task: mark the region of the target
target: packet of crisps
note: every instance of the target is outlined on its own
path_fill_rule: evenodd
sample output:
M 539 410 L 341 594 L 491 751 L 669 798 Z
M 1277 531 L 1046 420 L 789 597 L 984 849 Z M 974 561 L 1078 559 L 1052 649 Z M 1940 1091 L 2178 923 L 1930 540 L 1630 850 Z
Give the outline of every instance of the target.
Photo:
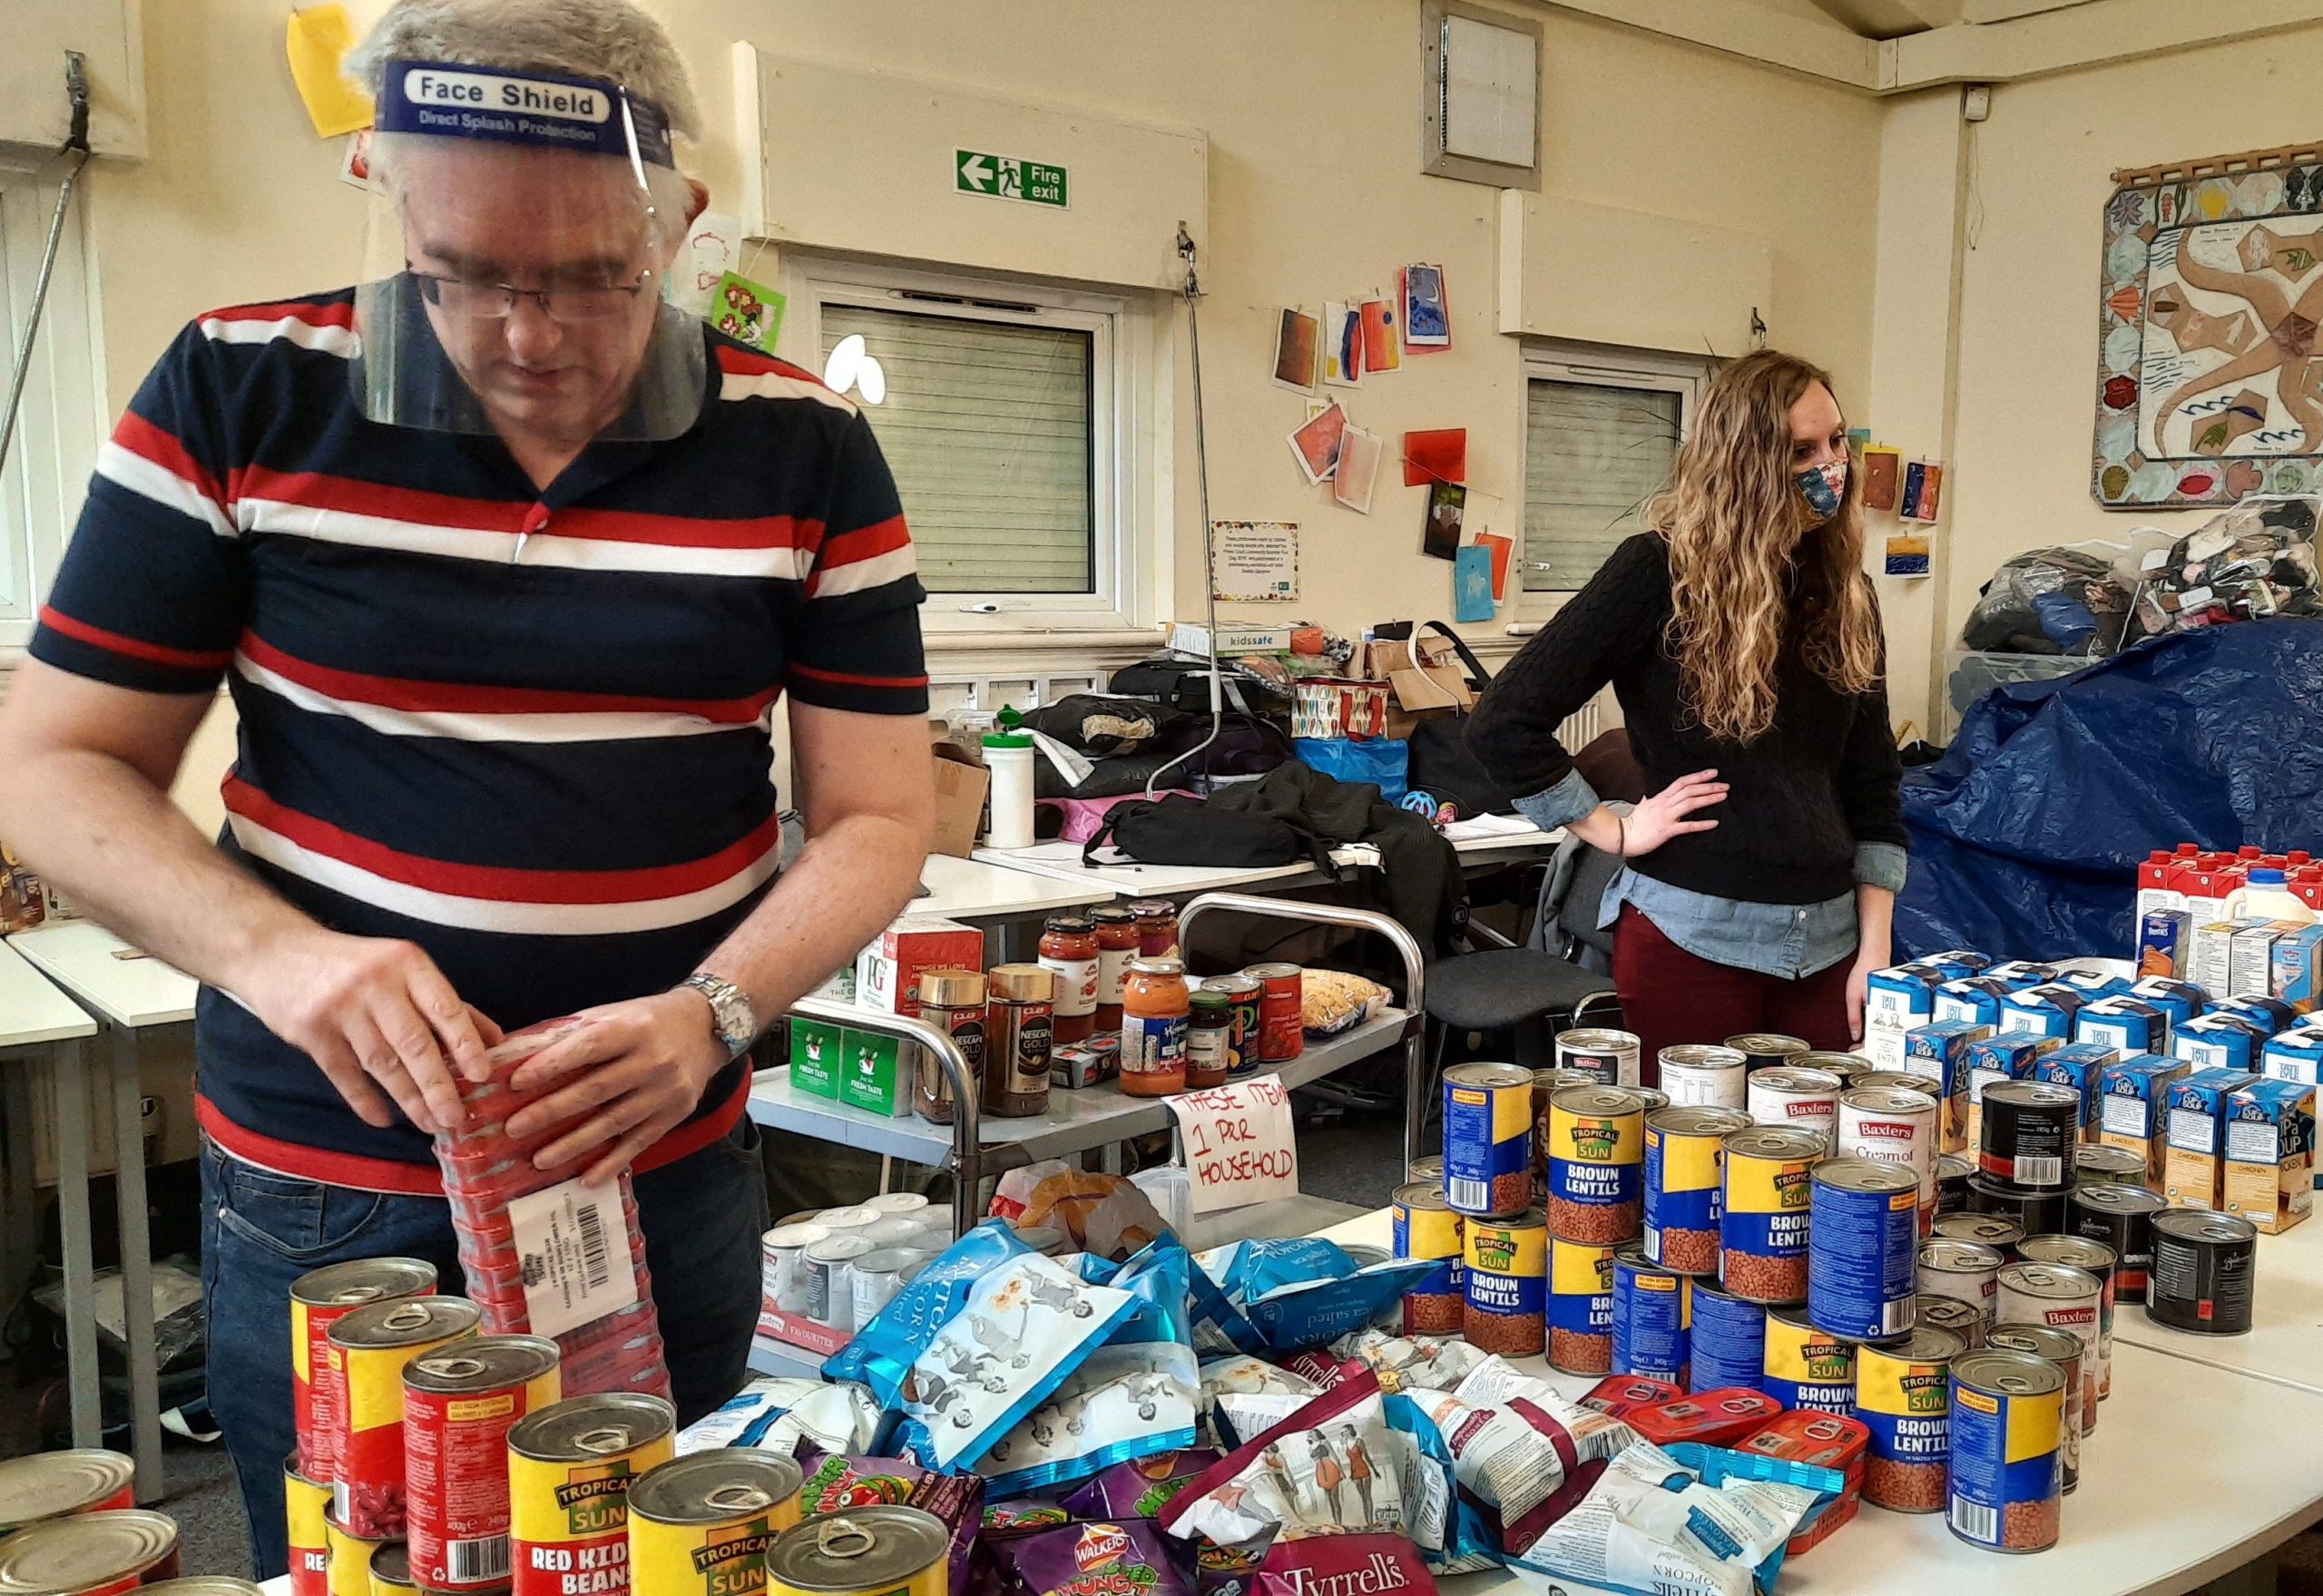
M 1011 1596 L 1196 1596 L 1195 1585 L 1187 1567 L 1191 1560 L 1148 1520 L 1126 1519 L 1074 1523 L 1000 1541 L 990 1551 Z
M 1230 1313 L 1221 1317 L 1214 1304 L 1198 1299 L 1196 1312 L 1216 1325 L 1218 1335 L 1239 1350 L 1279 1355 L 1321 1346 L 1394 1314 L 1409 1285 L 1434 1267 L 1432 1260 L 1392 1259 L 1365 1266 L 1338 1245 L 1318 1238 L 1249 1239 L 1198 1255 L 1194 1261 L 1223 1296 Z
M 1005 1222 L 988 1219 L 975 1226 L 926 1265 L 844 1347 L 826 1360 L 822 1372 L 827 1379 L 857 1381 L 867 1386 L 884 1410 L 896 1411 L 914 1365 L 934 1342 L 939 1331 L 965 1307 L 977 1281 L 998 1264 L 1034 1252 Z
M 805 1475 L 799 1499 L 800 1516 L 807 1517 L 874 1505 L 909 1505 L 932 1513 L 945 1524 L 949 1537 L 948 1571 L 951 1590 L 965 1590 L 983 1516 L 984 1481 L 971 1474 L 937 1474 L 899 1459 L 856 1454 L 818 1454 L 809 1448 L 800 1459 Z
M 1255 1596 L 1436 1596 L 1436 1584 L 1409 1539 L 1391 1534 L 1355 1533 L 1279 1541 L 1267 1552 L 1259 1572 Z
M 1407 1482 L 1425 1479 L 1418 1446 L 1412 1436 L 1391 1428 L 1376 1379 L 1367 1375 L 1309 1402 L 1298 1413 L 1241 1444 L 1181 1490 L 1162 1510 L 1157 1521 L 1171 1533 L 1183 1538 L 1200 1534 L 1220 1544 L 1243 1544 L 1273 1532 L 1285 1537 L 1372 1531 L 1412 1536 L 1425 1503 L 1407 1501 Z
M 1077 1518 L 1152 1518 L 1205 1468 L 1218 1462 L 1220 1454 L 1213 1448 L 1201 1447 L 1162 1453 L 1112 1465 L 1087 1481 L 1064 1499 L 1063 1506 Z

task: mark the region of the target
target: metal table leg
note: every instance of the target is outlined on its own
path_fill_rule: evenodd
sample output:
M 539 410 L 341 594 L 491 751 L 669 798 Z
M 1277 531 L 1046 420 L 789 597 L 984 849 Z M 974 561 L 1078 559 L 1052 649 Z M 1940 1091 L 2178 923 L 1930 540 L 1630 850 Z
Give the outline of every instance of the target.
M 110 1035 L 116 1151 L 116 1187 L 126 1337 L 128 1345 L 138 1501 L 151 1502 L 163 1495 L 150 1238 L 147 1208 L 142 1106 L 142 1096 L 135 1032 L 114 1026 Z
M 37 1191 L 30 1082 L 34 1056 L 20 1049 L 0 1065 L 0 1112 L 5 1112 L 6 1126 L 6 1197 L 0 1216 L 0 1243 L 5 1245 L 5 1281 L 0 1281 L 0 1297 L 11 1302 L 34 1281 L 38 1254 Z
M 84 1049 L 78 1040 L 60 1043 L 54 1053 L 59 1215 L 65 1291 L 65 1317 L 73 1442 L 78 1448 L 102 1445 L 103 1432 L 95 1312 L 88 1162 L 89 1138 Z

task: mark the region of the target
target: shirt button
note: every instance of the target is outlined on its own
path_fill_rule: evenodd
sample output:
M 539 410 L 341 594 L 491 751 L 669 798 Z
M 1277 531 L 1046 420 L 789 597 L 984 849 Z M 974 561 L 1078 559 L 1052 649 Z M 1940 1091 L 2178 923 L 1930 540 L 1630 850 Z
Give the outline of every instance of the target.
M 1807 911 L 1803 908 L 1796 910 L 1795 920 L 1802 924 L 1807 917 Z

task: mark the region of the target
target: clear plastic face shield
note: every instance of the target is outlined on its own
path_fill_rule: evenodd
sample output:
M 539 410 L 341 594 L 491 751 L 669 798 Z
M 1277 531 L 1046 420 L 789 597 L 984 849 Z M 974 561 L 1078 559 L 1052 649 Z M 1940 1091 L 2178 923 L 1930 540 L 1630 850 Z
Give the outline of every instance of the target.
M 515 433 L 556 444 L 674 438 L 696 420 L 704 391 L 704 341 L 699 322 L 662 302 L 663 278 L 685 232 L 688 187 L 672 164 L 669 135 L 659 108 L 606 81 L 401 60 L 386 67 L 368 155 L 371 195 L 364 269 L 354 307 L 362 355 L 351 367 L 356 399 L 368 418 L 388 425 L 482 435 Z

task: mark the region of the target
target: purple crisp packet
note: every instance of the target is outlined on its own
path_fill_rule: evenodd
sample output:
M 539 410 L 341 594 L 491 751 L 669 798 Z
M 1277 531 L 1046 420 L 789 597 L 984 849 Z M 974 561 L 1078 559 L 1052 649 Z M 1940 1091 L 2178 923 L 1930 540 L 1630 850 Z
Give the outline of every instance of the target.
M 966 1591 L 972 1553 L 983 1519 L 983 1479 L 974 1474 L 938 1474 L 897 1459 L 816 1453 L 810 1450 L 801 1461 L 806 1475 L 800 1496 L 801 1511 L 808 1516 L 872 1505 L 907 1504 L 932 1513 L 944 1523 L 949 1535 L 949 1590 Z
M 1152 1518 L 1191 1480 L 1219 1459 L 1220 1454 L 1213 1448 L 1194 1448 L 1162 1453 L 1110 1466 L 1089 1480 L 1064 1499 L 1063 1505 L 1076 1518 Z
M 1179 1562 L 1182 1543 L 1173 1542 L 1152 1521 L 1132 1519 L 1075 1523 L 999 1542 L 989 1547 L 1007 1589 L 1020 1596 L 1195 1596 L 1193 1583 Z

